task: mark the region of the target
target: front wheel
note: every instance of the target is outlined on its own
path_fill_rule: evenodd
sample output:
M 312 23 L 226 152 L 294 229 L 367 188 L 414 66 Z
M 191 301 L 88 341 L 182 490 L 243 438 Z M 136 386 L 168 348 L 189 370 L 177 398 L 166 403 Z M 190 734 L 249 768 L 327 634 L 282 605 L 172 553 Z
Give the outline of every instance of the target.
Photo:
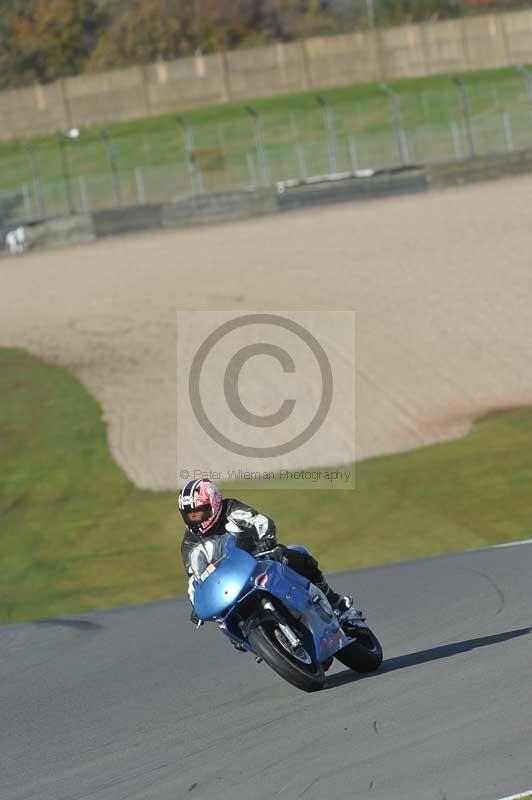
M 310 692 L 323 688 L 325 678 L 322 666 L 312 655 L 304 642 L 296 648 L 292 647 L 277 623 L 273 619 L 260 624 L 249 633 L 248 640 L 256 654 L 262 658 L 274 671 L 288 682 L 300 689 Z
M 381 664 L 383 659 L 383 655 L 382 648 L 377 638 L 369 628 L 365 628 L 358 631 L 355 640 L 334 655 L 337 659 L 348 668 L 360 673 L 367 673 L 377 670 Z

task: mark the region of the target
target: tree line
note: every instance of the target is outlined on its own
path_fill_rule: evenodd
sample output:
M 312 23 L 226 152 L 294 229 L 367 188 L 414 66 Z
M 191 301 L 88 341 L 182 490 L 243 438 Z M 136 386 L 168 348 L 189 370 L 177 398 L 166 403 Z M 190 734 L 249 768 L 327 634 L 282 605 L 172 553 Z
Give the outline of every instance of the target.
M 89 71 L 99 71 L 162 60 L 170 60 L 198 52 L 204 53 L 306 37 L 365 29 L 368 24 L 367 0 L 0 0 L 0 88 L 19 87 L 37 82 L 43 83 Z M 376 25 L 389 25 L 477 14 L 483 11 L 506 10 L 529 6 L 528 0 L 374 0 Z

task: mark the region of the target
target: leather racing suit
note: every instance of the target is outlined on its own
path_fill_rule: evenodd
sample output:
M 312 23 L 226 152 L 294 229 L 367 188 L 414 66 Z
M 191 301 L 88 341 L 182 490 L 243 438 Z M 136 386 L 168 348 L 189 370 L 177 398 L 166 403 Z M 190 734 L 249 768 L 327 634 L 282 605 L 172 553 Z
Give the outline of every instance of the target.
M 211 538 L 223 535 L 229 532 L 234 534 L 238 544 L 253 555 L 277 547 L 276 557 L 281 559 L 293 569 L 305 577 L 325 593 L 331 601 L 338 597 L 329 587 L 316 561 L 311 555 L 290 549 L 278 544 L 276 538 L 276 527 L 273 520 L 250 506 L 236 499 L 226 498 L 222 502 L 222 511 L 215 525 L 204 535 L 195 531 L 190 527 L 186 527 L 181 546 L 181 553 L 185 569 L 189 577 L 188 597 L 193 605 L 195 562 L 199 554 Z

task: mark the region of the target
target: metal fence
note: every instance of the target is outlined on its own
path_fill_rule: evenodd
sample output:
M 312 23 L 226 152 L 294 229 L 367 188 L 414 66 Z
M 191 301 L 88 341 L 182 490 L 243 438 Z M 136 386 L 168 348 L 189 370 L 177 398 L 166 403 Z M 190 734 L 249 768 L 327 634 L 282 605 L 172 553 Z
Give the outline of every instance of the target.
M 102 209 L 172 201 L 188 195 L 273 185 L 280 181 L 333 173 L 392 167 L 403 164 L 428 164 L 480 155 L 514 151 L 532 146 L 532 76 L 524 70 L 513 80 L 469 86 L 450 78 L 444 88 L 397 93 L 385 85 L 361 102 L 332 104 L 318 95 L 305 107 L 291 108 L 261 116 L 251 105 L 226 119 L 193 125 L 181 116 L 144 131 L 140 128 L 126 134 L 88 129 L 35 143 L 23 142 L 13 144 L 8 151 L 0 154 L 0 222 L 7 223 Z

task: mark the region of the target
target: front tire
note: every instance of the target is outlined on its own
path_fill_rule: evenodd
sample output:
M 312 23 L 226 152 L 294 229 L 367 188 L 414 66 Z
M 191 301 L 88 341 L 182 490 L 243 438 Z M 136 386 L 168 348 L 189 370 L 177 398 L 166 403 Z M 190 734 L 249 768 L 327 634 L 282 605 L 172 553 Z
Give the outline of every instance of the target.
M 383 658 L 382 648 L 377 638 L 369 628 L 365 628 L 356 633 L 356 640 L 351 643 L 335 654 L 336 659 L 350 669 L 359 673 L 368 673 L 377 670 L 381 665 Z
M 321 664 L 315 660 L 306 648 L 301 648 L 305 656 L 295 657 L 282 643 L 283 636 L 279 636 L 279 629 L 275 621 L 269 620 L 260 624 L 249 633 L 248 640 L 256 654 L 261 657 L 268 666 L 289 683 L 304 691 L 311 692 L 319 690 L 323 687 L 325 678 L 323 669 Z

